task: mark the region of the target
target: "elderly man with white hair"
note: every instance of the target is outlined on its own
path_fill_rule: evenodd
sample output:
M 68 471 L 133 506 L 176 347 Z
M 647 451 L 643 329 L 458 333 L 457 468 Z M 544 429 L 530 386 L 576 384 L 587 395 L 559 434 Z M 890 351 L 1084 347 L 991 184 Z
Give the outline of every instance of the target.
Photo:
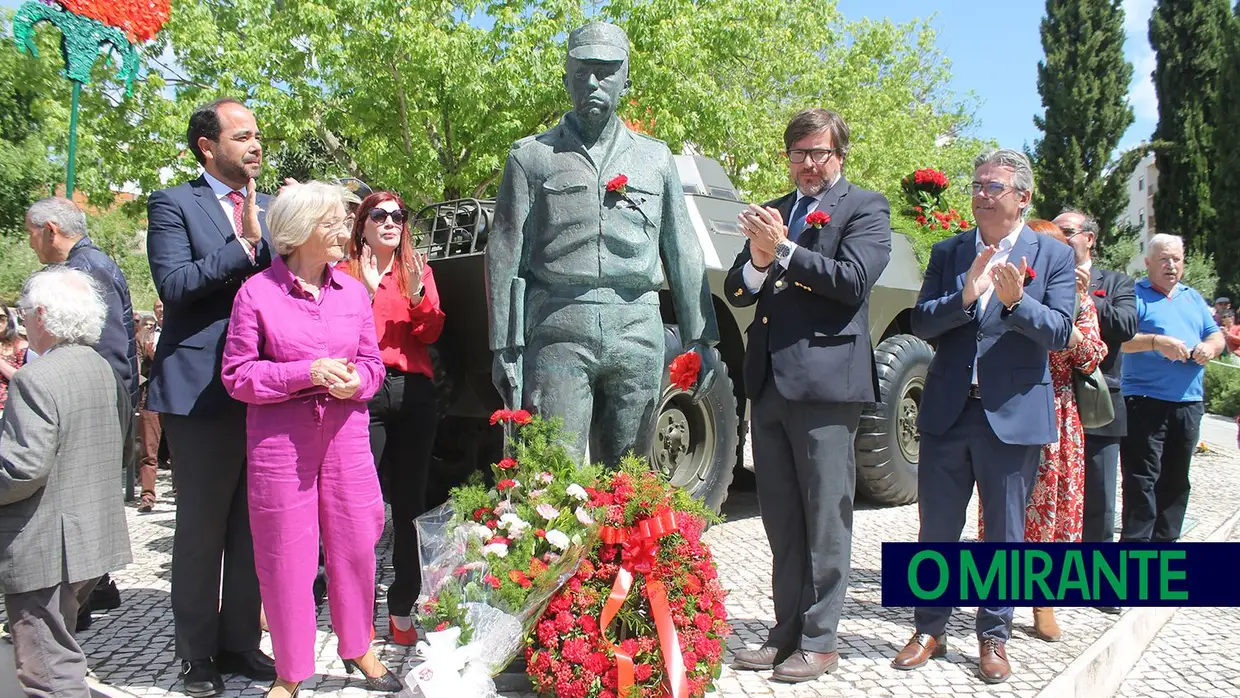
M 300 682 L 315 673 L 316 611 L 311 591 L 317 570 L 316 558 L 321 534 L 327 570 L 332 627 L 339 639 L 338 651 L 350 673 L 360 669 L 369 689 L 396 692 L 402 686 L 371 651 L 376 564 L 374 548 L 384 528 L 384 509 L 369 441 L 368 401 L 382 385 L 386 373 L 378 346 L 369 294 L 363 283 L 332 266 L 343 258 L 349 235 L 342 187 L 312 182 L 283 188 L 269 206 L 266 217 L 275 254 L 270 267 L 247 280 L 236 296 L 222 358 L 222 383 L 232 398 L 246 404 L 247 478 L 255 564 L 272 640 L 277 678 L 267 696 L 285 698 L 296 695 Z M 258 214 L 251 199 L 242 216 L 247 231 L 259 229 Z
M 1121 382 L 1128 418 L 1128 431 L 1121 443 L 1122 497 L 1121 542 L 1173 542 L 1179 539 L 1190 492 L 1189 467 L 1197 443 L 1203 411 L 1203 367 L 1223 351 L 1226 341 L 1202 295 L 1180 282 L 1185 268 L 1185 250 L 1180 237 L 1159 233 L 1151 238 L 1145 260 L 1148 276 L 1135 284 L 1138 319 L 1137 334 L 1121 346 L 1125 354 Z
M 106 360 L 90 347 L 99 341 L 107 311 L 101 288 L 85 272 L 57 266 L 35 273 L 25 285 L 18 305 L 31 347 L 41 358 L 23 366 L 12 378 L 0 442 L 0 582 L 13 639 L 18 679 L 29 696 L 89 697 L 86 659 L 73 637 L 79 609 L 101 576 L 132 561 L 120 490 L 121 469 L 115 467 L 131 448 L 123 429 L 131 408 L 128 390 Z

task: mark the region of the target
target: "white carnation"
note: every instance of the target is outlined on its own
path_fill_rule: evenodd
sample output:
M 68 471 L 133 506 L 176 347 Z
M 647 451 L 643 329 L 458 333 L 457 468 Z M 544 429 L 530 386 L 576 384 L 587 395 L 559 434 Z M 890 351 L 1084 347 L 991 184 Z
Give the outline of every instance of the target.
M 546 539 L 549 544 L 560 550 L 566 550 L 569 546 L 570 543 L 569 538 L 566 534 L 556 529 L 551 530 L 546 532 Z
M 566 494 L 581 501 L 586 501 L 589 497 L 589 496 L 585 489 L 579 484 L 574 483 L 566 488 Z

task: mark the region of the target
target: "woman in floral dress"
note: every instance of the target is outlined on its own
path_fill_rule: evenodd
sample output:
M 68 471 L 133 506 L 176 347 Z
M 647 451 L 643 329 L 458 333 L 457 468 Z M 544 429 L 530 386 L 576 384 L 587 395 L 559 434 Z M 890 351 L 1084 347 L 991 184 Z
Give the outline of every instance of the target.
M 26 340 L 18 333 L 15 317 L 6 305 L 0 304 L 0 415 L 2 415 L 7 401 L 7 393 L 9 381 L 14 373 L 23 365 L 26 353 L 27 345 Z
M 1043 447 L 1037 476 L 1026 510 L 1025 541 L 1030 542 L 1080 542 L 1082 537 L 1084 474 L 1084 436 L 1074 392 L 1073 371 L 1090 375 L 1107 355 L 1107 347 L 1101 338 L 1096 308 L 1087 300 L 1089 273 L 1077 276 L 1078 309 L 1068 348 L 1050 353 L 1049 359 L 1051 378 L 1055 395 L 1056 419 L 1059 426 L 1059 440 Z M 1034 607 L 1034 634 L 1045 641 L 1056 642 L 1063 638 L 1050 607 Z M 1034 232 L 1067 244 L 1066 238 L 1060 229 L 1048 220 L 1035 219 L 1027 224 Z M 979 539 L 984 539 L 984 531 L 979 514 Z

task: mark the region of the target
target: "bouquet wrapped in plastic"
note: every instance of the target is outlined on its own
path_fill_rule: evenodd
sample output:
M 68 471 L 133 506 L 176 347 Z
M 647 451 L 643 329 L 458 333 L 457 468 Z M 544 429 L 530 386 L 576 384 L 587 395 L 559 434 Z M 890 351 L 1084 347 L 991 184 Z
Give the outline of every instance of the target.
M 411 672 L 409 684 L 418 686 L 427 697 L 470 698 L 495 694 L 490 678 L 503 670 L 524 646 L 524 639 L 554 594 L 576 571 L 581 561 L 594 546 L 600 528 L 590 494 L 601 476 L 598 468 L 575 464 L 565 447 L 558 421 L 547 422 L 522 410 L 502 410 L 492 415 L 492 424 L 502 424 L 509 437 L 510 455 L 492 466 L 495 485 L 490 488 L 478 473 L 466 485 L 453 489 L 449 502 L 417 519 L 424 598 L 420 607 L 423 628 L 434 628 L 417 647 L 424 661 Z

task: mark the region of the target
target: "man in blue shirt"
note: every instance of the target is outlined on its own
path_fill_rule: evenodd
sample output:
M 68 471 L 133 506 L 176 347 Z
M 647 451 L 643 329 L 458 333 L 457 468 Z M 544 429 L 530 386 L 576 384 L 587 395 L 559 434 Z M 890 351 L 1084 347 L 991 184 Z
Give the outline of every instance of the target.
M 1159 233 L 1151 238 L 1145 261 L 1149 277 L 1136 283 L 1138 333 L 1121 348 L 1128 355 L 1123 362 L 1122 387 L 1129 422 L 1127 435 L 1121 441 L 1121 468 L 1123 476 L 1122 542 L 1171 542 L 1179 538 L 1190 492 L 1189 467 L 1198 439 L 1203 411 L 1203 367 L 1222 352 L 1226 342 L 1206 302 L 1196 290 L 1179 283 L 1184 271 L 1184 250 L 1181 237 Z

